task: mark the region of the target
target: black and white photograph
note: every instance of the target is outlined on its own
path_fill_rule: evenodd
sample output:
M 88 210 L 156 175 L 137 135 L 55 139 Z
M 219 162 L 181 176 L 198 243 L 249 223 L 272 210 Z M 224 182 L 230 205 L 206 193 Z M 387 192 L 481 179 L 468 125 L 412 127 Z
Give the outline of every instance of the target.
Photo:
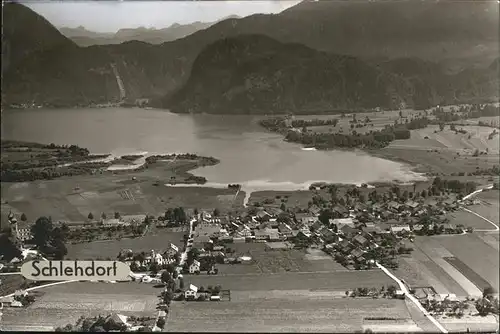
M 500 209 L 500 1 L 494 0 L 152 0 L 14 0 L 2 2 L 0 286 L 0 331 L 12 332 L 398 333 L 499 333 Z

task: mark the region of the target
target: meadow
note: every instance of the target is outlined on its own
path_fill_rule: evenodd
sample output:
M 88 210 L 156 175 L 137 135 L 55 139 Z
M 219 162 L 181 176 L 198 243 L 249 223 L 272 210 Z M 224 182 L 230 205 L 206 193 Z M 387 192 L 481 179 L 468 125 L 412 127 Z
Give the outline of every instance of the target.
M 498 291 L 499 283 L 498 265 L 499 261 L 498 248 L 496 249 L 486 242 L 478 234 L 466 234 L 464 235 L 446 235 L 427 237 L 417 237 L 412 245 L 414 249 L 410 257 L 400 259 L 400 266 L 396 271 L 396 275 L 406 281 L 410 286 L 417 287 L 432 286 L 437 293 L 446 294 L 450 292 L 462 297 L 469 296 L 477 297 L 485 287 L 491 286 Z
M 408 329 L 415 329 L 416 325 L 411 319 L 404 301 L 383 299 L 320 299 L 312 297 L 308 299 L 297 299 L 295 294 L 265 299 L 257 298 L 246 300 L 241 299 L 225 303 L 212 303 L 208 306 L 204 303 L 178 302 L 173 303 L 167 326 L 167 330 L 172 332 L 193 331 L 224 332 L 222 331 L 241 332 L 352 332 L 376 326 L 373 320 L 369 320 L 370 317 L 381 317 L 392 318 L 392 320 L 383 321 L 386 331 L 395 330 L 403 325 Z
M 101 315 L 105 316 L 111 313 L 116 312 L 127 315 L 156 317 L 156 307 L 158 300 L 157 295 L 161 292 L 150 284 L 127 283 L 118 283 L 114 284 L 108 283 L 74 282 L 48 287 L 37 291 L 35 295 L 36 301 L 26 309 L 4 309 L 2 326 L 4 330 L 52 330 L 56 327 L 65 325 L 69 323 L 74 324 L 80 316 L 94 316 Z
M 218 208 L 222 211 L 231 209 L 235 206 L 242 205 L 244 194 L 240 194 L 234 201 L 228 201 L 228 194 L 234 198 L 235 189 L 220 189 L 201 187 L 172 187 L 161 184 L 155 185 L 156 179 L 148 174 L 151 170 L 147 168 L 146 172 L 139 172 L 132 174 L 108 174 L 96 176 L 81 176 L 65 177 L 47 181 L 41 180 L 32 182 L 12 183 L 2 183 L 1 191 L 2 203 L 2 223 L 5 223 L 7 213 L 11 211 L 17 215 L 25 214 L 29 220 L 35 220 L 41 216 L 51 216 L 53 221 L 81 222 L 86 220 L 90 212 L 97 218 L 103 213 L 108 217 L 113 217 L 114 213 L 118 212 L 122 215 L 148 214 L 157 216 L 163 214 L 168 207 L 203 208 Z M 136 176 L 137 180 L 132 180 L 132 175 Z
M 68 253 L 66 257 L 68 259 L 76 259 L 80 260 L 91 259 L 107 259 L 105 258 L 115 259 L 121 250 L 126 249 L 130 249 L 136 252 L 144 252 L 148 253 L 152 250 L 159 251 L 165 251 L 171 242 L 179 246 L 183 245 L 183 232 L 161 232 L 157 235 L 147 235 L 140 237 L 127 239 L 99 241 L 87 243 L 71 244 L 67 244 Z

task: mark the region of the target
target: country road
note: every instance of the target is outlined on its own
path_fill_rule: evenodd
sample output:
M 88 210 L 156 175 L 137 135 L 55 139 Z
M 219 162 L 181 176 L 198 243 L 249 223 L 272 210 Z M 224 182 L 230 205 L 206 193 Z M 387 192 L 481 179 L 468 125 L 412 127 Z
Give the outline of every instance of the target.
M 494 229 L 477 229 L 474 231 L 481 232 L 496 232 L 500 231 L 500 227 L 494 222 L 475 212 L 471 210 L 464 207 L 463 210 L 475 215 L 480 218 L 484 220 L 494 226 Z M 485 190 L 488 190 L 493 189 L 493 184 L 489 184 L 465 196 L 462 200 L 462 202 L 476 195 Z
M 404 292 L 406 297 L 415 304 L 431 322 L 443 333 L 448 333 L 448 331 L 429 313 L 413 295 L 411 295 L 406 286 L 402 281 L 393 274 L 385 267 L 377 262 L 376 263 L 377 267 L 378 267 L 399 285 L 400 290 Z
M 500 227 L 497 225 L 492 221 L 488 219 L 473 211 L 466 208 L 463 208 L 463 211 L 464 210 L 479 217 L 480 218 L 486 221 L 495 227 L 494 229 L 475 229 L 475 231 L 480 232 L 496 232 L 500 231 Z
M 414 296 L 410 294 L 405 284 L 385 267 L 377 262 L 376 263 L 377 267 L 378 267 L 399 285 L 400 289 L 404 292 L 406 297 L 417 306 L 430 321 L 443 333 L 448 333 L 448 331 L 428 312 Z M 490 232 L 499 231 L 499 226 L 490 220 L 466 208 L 463 208 L 464 210 L 473 214 L 483 219 L 493 225 L 496 229 L 485 230 L 474 230 L 480 232 Z M 489 184 L 465 196 L 460 202 L 462 202 L 483 191 L 488 190 L 493 188 L 493 184 Z

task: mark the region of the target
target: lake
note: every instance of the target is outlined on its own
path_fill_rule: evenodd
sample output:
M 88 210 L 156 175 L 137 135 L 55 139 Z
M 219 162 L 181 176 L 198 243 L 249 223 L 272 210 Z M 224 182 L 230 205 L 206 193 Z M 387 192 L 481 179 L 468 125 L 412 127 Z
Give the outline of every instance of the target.
M 145 152 L 149 154 L 190 153 L 216 157 L 222 161 L 219 165 L 197 169 L 194 174 L 206 177 L 210 185 L 234 183 L 242 184 L 245 188 L 255 190 L 290 190 L 307 188 L 310 183 L 317 181 L 325 181 L 357 184 L 378 181 L 408 181 L 423 179 L 422 175 L 412 172 L 410 167 L 401 163 L 370 156 L 362 152 L 304 150 L 301 146 L 283 141 L 280 135 L 267 132 L 257 124 L 258 118 L 254 116 L 200 115 L 180 115 L 157 109 L 122 108 L 92 109 L 65 109 L 7 110 L 3 112 L 1 129 L 2 139 L 9 139 L 44 143 L 73 144 L 88 148 L 92 153 L 109 153 L 120 155 Z

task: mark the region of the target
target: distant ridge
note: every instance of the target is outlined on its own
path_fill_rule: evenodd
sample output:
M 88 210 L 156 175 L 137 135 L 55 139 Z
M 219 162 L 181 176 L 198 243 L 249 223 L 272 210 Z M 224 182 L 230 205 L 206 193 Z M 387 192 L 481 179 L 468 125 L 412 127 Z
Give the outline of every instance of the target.
M 238 15 L 231 15 L 214 22 L 194 22 L 187 24 L 174 23 L 169 27 L 160 29 L 144 27 L 121 29 L 115 33 L 101 33 L 90 31 L 81 26 L 76 28 L 63 27 L 59 29 L 64 35 L 80 46 L 118 44 L 134 40 L 140 41 L 152 44 L 160 44 L 182 38 L 200 30 L 205 29 L 218 22 L 228 19 L 239 19 Z
M 498 97 L 498 52 L 491 58 L 489 46 L 498 47 L 498 40 L 492 42 L 492 33 L 484 30 L 495 21 L 481 11 L 488 8 L 482 3 L 472 7 L 466 4 L 448 8 L 434 2 L 409 2 L 409 6 L 377 7 L 373 15 L 368 15 L 367 8 L 355 3 L 347 9 L 340 5 L 314 2 L 313 8 L 303 3 L 277 15 L 254 15 L 240 19 L 227 19 L 183 38 L 157 45 L 141 41 L 128 41 L 121 44 L 80 47 L 64 36 L 45 19 L 21 4 L 4 4 L 2 106 L 43 105 L 49 107 L 67 107 L 114 103 L 134 104 L 137 99 L 150 99 L 155 106 L 168 107 L 179 112 L 260 113 L 267 108 L 280 112 L 289 107 L 293 110 L 313 110 L 340 107 L 411 105 L 420 106 L 446 102 L 487 101 Z M 432 38 L 424 38 L 425 27 L 400 26 L 398 19 L 390 16 L 397 13 L 411 19 L 427 17 L 426 25 L 434 28 Z M 453 46 L 444 57 L 435 51 L 442 48 L 448 41 Z M 458 26 L 449 17 L 455 14 L 471 27 Z M 459 64 L 451 76 L 444 63 L 450 61 Z M 394 58 L 393 48 L 406 55 Z M 354 16 L 363 18 L 362 25 L 354 23 Z M 325 23 L 332 18 L 339 18 L 331 26 Z M 380 38 L 388 31 L 394 31 L 390 37 Z M 466 48 L 478 43 L 486 47 Z M 237 58 L 228 57 L 234 51 Z M 464 17 L 466 11 L 473 17 Z M 224 62 L 217 60 L 219 53 Z M 464 68 L 463 64 L 475 65 Z

